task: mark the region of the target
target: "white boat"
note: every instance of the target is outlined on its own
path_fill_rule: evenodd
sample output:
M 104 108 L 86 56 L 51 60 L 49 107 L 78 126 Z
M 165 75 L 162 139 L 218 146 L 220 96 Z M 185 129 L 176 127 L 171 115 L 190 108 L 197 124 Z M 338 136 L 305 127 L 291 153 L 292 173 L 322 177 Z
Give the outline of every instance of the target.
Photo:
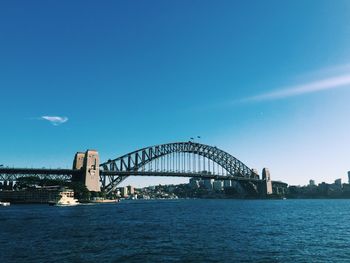
M 10 206 L 10 202 L 0 202 L 0 206 Z
M 51 201 L 50 200 L 49 205 L 60 206 L 74 206 L 79 204 L 78 200 L 76 199 L 74 199 L 74 192 L 75 191 L 71 190 L 60 191 L 59 196 L 60 198 L 56 201 Z

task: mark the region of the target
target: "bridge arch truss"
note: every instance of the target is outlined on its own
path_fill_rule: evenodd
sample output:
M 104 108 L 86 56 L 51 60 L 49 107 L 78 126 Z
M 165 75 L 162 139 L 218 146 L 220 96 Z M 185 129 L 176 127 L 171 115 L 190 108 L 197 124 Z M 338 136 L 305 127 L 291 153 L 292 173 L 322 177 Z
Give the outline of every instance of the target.
M 102 189 L 108 192 L 114 191 L 119 184 L 129 176 L 134 175 L 161 175 L 168 176 L 205 177 L 213 178 L 220 175 L 220 178 L 237 178 L 253 180 L 259 179 L 259 176 L 251 169 L 239 160 L 228 153 L 216 147 L 193 142 L 177 142 L 152 146 L 137 150 L 101 164 L 100 165 L 100 178 Z M 210 160 L 212 163 L 212 169 L 216 165 L 221 168 L 221 173 L 214 169 L 210 170 Z M 207 164 L 204 160 L 208 160 Z

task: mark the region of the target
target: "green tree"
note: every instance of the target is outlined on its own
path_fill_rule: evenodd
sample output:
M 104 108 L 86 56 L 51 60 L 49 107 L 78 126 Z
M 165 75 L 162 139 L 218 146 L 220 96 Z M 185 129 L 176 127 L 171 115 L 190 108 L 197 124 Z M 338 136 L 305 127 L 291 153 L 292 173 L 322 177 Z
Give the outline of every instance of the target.
M 74 190 L 75 199 L 76 198 L 79 200 L 83 200 L 85 201 L 90 200 L 91 194 L 87 188 L 84 183 L 80 182 L 71 182 L 69 186 L 70 188 Z

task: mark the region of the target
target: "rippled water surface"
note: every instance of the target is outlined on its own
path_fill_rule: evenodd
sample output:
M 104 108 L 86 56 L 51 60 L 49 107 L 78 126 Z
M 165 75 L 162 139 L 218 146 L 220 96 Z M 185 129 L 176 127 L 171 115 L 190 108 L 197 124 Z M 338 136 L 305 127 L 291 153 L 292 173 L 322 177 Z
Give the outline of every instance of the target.
M 0 207 L 0 263 L 11 262 L 350 262 L 350 200 L 177 200 L 175 201 L 139 201 L 100 205 L 83 205 L 75 207 L 52 207 L 44 205 L 15 205 L 8 207 Z

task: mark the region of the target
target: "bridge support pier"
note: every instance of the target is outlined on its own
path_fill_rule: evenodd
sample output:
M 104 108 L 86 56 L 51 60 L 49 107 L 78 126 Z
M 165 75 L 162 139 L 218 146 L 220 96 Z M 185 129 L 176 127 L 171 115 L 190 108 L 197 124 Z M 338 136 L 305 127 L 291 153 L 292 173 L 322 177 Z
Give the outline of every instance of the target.
M 81 176 L 80 174 L 79 178 L 75 178 L 75 181 L 79 181 L 84 183 L 88 190 L 91 191 L 100 192 L 100 185 L 99 178 L 100 180 L 99 171 L 99 155 L 97 151 L 95 150 L 87 150 L 85 153 L 81 152 L 77 152 L 74 159 L 73 164 L 73 169 L 77 169 L 82 171 Z
M 273 191 L 271 178 L 270 173 L 268 168 L 263 168 L 262 173 L 262 180 L 259 186 L 259 192 L 261 196 L 262 197 L 266 197 L 269 195 L 273 194 Z

